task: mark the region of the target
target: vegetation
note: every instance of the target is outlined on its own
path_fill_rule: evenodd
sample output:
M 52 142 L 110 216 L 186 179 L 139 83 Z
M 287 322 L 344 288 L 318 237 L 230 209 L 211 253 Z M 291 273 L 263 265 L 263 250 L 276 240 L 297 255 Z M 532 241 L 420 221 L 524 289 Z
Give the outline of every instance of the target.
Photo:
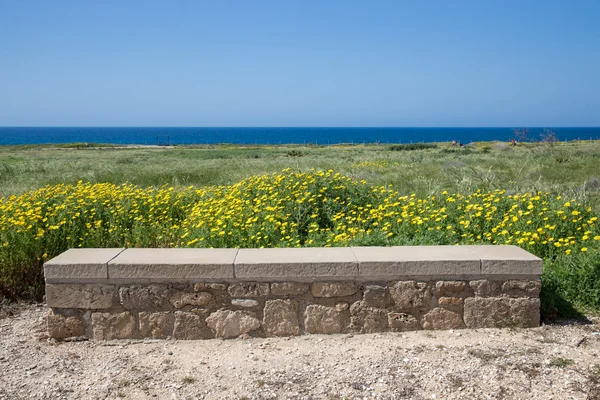
M 598 161 L 598 143 L 543 144 L 512 147 L 499 143 L 469 146 L 469 154 L 446 145 L 412 152 L 392 151 L 385 146 L 305 147 L 126 149 L 73 150 L 38 148 L 0 149 L 0 239 L 0 298 L 40 297 L 43 286 L 41 267 L 45 260 L 71 247 L 262 247 L 490 243 L 515 244 L 545 259 L 543 282 L 543 312 L 546 317 L 575 315 L 579 312 L 600 311 L 600 230 L 597 223 L 598 181 L 593 163 Z
M 410 151 L 417 150 L 430 149 L 437 148 L 437 145 L 434 143 L 412 143 L 410 144 L 398 144 L 389 146 L 389 150 L 392 151 Z

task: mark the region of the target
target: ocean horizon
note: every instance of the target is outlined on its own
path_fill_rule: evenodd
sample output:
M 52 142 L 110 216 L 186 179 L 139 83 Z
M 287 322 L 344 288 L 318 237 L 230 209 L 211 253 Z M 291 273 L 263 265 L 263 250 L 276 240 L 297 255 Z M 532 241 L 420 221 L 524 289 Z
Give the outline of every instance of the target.
M 517 140 L 538 141 L 546 139 L 550 133 L 559 141 L 586 140 L 600 140 L 600 127 L 561 127 L 557 128 L 529 127 L 525 136 L 515 132 L 524 128 L 506 127 L 463 127 L 444 128 L 440 127 L 421 128 L 401 127 L 0 127 L 0 145 L 55 144 L 82 142 L 104 144 L 131 145 L 186 145 L 219 144 L 262 145 L 291 144 L 307 144 L 322 145 L 344 143 L 362 144 L 385 143 L 446 142 L 454 140 L 465 144 L 478 141 L 509 141 L 513 138 Z

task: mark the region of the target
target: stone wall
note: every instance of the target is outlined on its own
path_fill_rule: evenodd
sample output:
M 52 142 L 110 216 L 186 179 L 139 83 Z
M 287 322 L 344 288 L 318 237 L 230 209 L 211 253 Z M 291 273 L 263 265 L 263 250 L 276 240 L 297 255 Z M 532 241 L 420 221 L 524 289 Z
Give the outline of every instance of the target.
M 529 327 L 539 326 L 541 260 L 514 246 L 448 246 L 408 247 L 315 249 L 72 249 L 47 262 L 45 268 L 49 336 L 58 339 L 82 336 L 99 340 L 134 338 L 185 339 L 234 338 L 242 335 L 257 336 L 288 336 L 306 334 L 397 332 L 424 329 L 449 329 L 520 326 Z

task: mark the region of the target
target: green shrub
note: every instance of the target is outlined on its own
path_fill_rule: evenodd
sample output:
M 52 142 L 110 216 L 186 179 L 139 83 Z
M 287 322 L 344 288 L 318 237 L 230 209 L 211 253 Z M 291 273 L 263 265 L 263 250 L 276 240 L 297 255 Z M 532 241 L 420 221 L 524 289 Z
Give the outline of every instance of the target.
M 434 143 L 412 143 L 410 144 L 399 144 L 391 145 L 387 148 L 391 151 L 409 151 L 429 149 L 434 149 L 438 146 Z

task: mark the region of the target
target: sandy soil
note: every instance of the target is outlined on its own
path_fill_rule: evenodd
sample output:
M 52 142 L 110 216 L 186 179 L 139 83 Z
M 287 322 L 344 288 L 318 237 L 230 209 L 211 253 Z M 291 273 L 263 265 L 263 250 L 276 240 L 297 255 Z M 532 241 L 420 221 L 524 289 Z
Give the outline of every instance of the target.
M 325 336 L 315 335 L 290 338 L 263 338 L 197 341 L 160 341 L 146 340 L 99 342 L 58 342 L 48 339 L 44 332 L 45 305 L 30 305 L 0 311 L 0 399 L 143 399 L 147 398 L 170 399 L 445 399 L 600 399 L 600 326 L 597 321 L 591 324 L 549 325 L 533 329 L 496 329 Z

